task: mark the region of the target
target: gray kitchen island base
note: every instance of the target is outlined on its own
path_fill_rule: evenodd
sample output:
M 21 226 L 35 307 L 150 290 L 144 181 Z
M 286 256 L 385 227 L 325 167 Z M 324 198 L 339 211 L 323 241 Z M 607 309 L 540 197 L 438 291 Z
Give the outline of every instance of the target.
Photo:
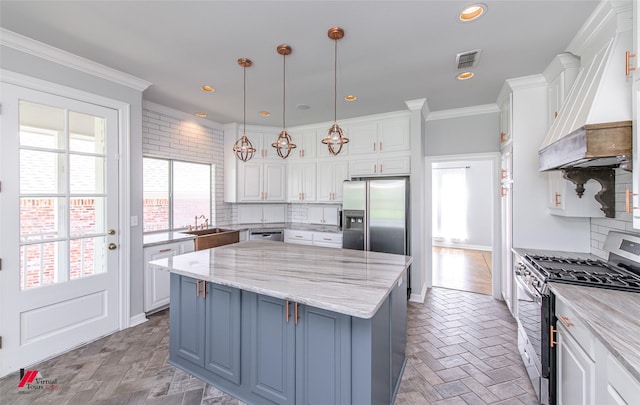
M 311 306 L 172 273 L 171 279 L 170 328 L 170 348 L 169 363 L 235 397 L 250 404 L 393 404 L 405 365 L 406 331 L 406 272 L 371 318 L 361 318 Z

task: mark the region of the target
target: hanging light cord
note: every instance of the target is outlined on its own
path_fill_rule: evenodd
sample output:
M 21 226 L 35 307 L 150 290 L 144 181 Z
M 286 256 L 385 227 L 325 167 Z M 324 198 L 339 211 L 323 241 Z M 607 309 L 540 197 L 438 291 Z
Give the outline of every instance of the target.
M 334 39 L 334 93 L 334 123 L 338 122 L 337 121 L 337 39 Z
M 285 108 L 286 88 L 286 54 L 287 53 L 283 54 L 283 131 L 286 130 L 285 117 L 285 113 L 286 109 Z
M 243 135 L 246 135 L 246 66 L 243 66 Z

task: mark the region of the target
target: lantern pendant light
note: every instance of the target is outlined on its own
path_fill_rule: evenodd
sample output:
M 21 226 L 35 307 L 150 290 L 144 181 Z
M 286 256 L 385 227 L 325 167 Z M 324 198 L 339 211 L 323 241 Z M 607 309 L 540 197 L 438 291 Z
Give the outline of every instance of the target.
M 251 143 L 246 135 L 246 68 L 251 66 L 252 64 L 251 60 L 245 58 L 241 58 L 236 62 L 243 67 L 243 136 L 235 142 L 233 149 L 235 156 L 240 160 L 245 162 L 249 160 L 253 157 L 256 150 Z
M 328 34 L 329 38 L 335 41 L 334 52 L 334 122 L 331 128 L 329 129 L 327 137 L 322 139 L 322 143 L 328 145 L 329 152 L 334 155 L 338 155 L 341 151 L 344 144 L 348 143 L 349 139 L 345 137 L 343 131 L 337 123 L 337 41 L 344 37 L 344 30 L 339 27 L 333 27 L 329 29 Z
M 277 149 L 277 153 L 282 159 L 286 159 L 289 156 L 292 149 L 296 148 L 296 146 L 293 142 L 291 136 L 286 132 L 285 115 L 285 103 L 286 89 L 285 85 L 286 79 L 286 56 L 292 53 L 292 48 L 288 45 L 282 44 L 277 47 L 278 54 L 283 55 L 283 129 L 278 136 L 276 140 L 271 146 Z

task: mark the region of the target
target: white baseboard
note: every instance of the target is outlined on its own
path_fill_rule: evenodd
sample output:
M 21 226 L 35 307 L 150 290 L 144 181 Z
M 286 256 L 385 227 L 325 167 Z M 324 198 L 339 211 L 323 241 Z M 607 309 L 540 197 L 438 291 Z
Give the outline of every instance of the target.
M 129 323 L 129 327 L 133 327 L 141 324 L 149 320 L 145 317 L 145 313 L 141 313 L 131 317 Z
M 424 303 L 428 289 L 424 284 L 420 293 L 412 293 L 410 296 L 409 301 L 411 302 Z
M 473 245 L 469 244 L 450 242 L 433 240 L 432 244 L 433 246 L 440 247 L 444 247 L 475 250 L 486 251 L 492 251 L 491 246 Z

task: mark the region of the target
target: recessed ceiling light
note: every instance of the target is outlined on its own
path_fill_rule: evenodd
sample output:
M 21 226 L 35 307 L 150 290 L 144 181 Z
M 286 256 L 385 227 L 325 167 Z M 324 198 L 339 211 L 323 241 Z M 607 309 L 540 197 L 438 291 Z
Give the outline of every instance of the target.
M 460 13 L 458 17 L 459 20 L 465 22 L 471 21 L 476 19 L 483 15 L 487 8 L 487 6 L 483 4 L 474 4 L 467 7 L 463 9 Z
M 357 96 L 353 95 L 347 95 L 346 97 L 345 95 L 345 100 L 348 101 L 353 101 L 357 100 Z
M 204 118 L 208 116 L 206 115 L 208 114 L 200 112 L 196 112 L 194 115 L 198 117 Z
M 465 72 L 464 72 L 457 75 L 457 79 L 460 80 L 466 80 L 472 78 L 474 75 L 474 73 L 469 71 Z
M 260 113 L 259 114 L 264 117 L 266 117 L 270 116 L 270 112 L 266 111 L 260 111 Z
M 306 104 L 300 104 L 296 105 L 297 108 L 301 110 L 307 110 L 311 108 L 311 106 Z
M 216 89 L 208 85 L 202 85 L 200 89 L 206 92 L 212 92 Z

